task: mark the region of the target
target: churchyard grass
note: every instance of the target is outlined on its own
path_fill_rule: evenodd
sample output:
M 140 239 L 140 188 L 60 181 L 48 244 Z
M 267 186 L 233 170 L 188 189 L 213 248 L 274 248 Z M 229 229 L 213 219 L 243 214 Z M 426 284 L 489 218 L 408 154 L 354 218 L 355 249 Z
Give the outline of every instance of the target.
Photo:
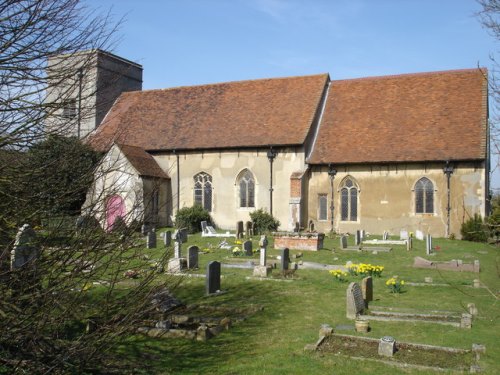
M 253 305 L 264 306 L 262 310 L 233 325 L 231 329 L 205 342 L 192 341 L 184 339 L 155 339 L 134 334 L 121 344 L 120 352 L 131 362 L 138 373 L 221 374 L 349 374 L 398 373 L 427 374 L 430 370 L 400 369 L 372 361 L 354 361 L 344 357 L 304 351 L 304 346 L 317 341 L 320 325 L 326 323 L 332 326 L 354 324 L 345 317 L 346 283 L 337 283 L 327 270 L 300 269 L 290 278 L 283 278 L 277 269 L 273 270 L 274 277 L 283 281 L 261 281 L 249 278 L 253 270 L 222 267 L 221 289 L 227 293 L 206 298 L 203 278 L 183 277 L 174 294 L 185 303 L 243 308 Z M 300 251 L 304 257 L 290 260 L 345 265 L 347 261 L 368 263 L 385 266 L 382 277 L 373 277 L 374 300 L 369 307 L 394 307 L 419 310 L 444 310 L 462 313 L 467 312 L 467 303 L 474 303 L 479 311 L 470 330 L 428 323 L 370 321 L 371 330 L 363 335 L 353 330 L 341 333 L 377 338 L 388 335 L 402 341 L 468 349 L 475 343 L 486 344 L 486 353 L 481 356 L 480 364 L 486 374 L 500 373 L 500 349 L 498 341 L 500 307 L 498 301 L 491 293 L 499 293 L 498 271 L 499 250 L 493 246 L 456 240 L 434 239 L 433 245 L 439 249 L 430 257 L 425 256 L 425 242 L 414 240 L 414 250 L 408 252 L 405 246 L 392 245 L 392 252 L 375 254 L 340 251 L 337 239 L 326 238 L 323 251 Z M 221 238 L 204 238 L 195 233 L 181 248 L 184 257 L 189 245 L 198 245 L 201 252 L 211 244 L 214 249 L 208 253 L 199 255 L 199 269 L 188 272 L 204 274 L 208 263 L 213 260 L 229 263 L 233 258 L 231 253 L 235 239 L 227 239 L 231 249 L 215 249 Z M 447 271 L 431 269 L 417 269 L 412 267 L 414 256 L 421 256 L 435 261 L 457 259 L 469 262 L 479 258 L 481 264 L 481 273 Z M 406 284 L 402 294 L 390 294 L 384 282 L 395 274 L 405 280 Z M 153 260 L 160 257 L 165 251 L 158 232 L 158 248 L 141 250 Z M 432 277 L 434 284 L 446 284 L 446 286 L 412 286 L 411 283 L 424 283 L 424 277 Z M 272 247 L 272 238 L 269 236 L 268 259 L 272 260 L 280 253 Z M 472 288 L 473 281 L 476 277 L 489 288 Z M 258 265 L 258 253 L 251 257 L 237 256 L 238 260 L 251 259 Z M 347 275 L 348 281 L 360 282 L 362 277 Z M 258 249 L 258 236 L 253 238 L 253 250 Z M 290 250 L 291 257 L 299 251 Z

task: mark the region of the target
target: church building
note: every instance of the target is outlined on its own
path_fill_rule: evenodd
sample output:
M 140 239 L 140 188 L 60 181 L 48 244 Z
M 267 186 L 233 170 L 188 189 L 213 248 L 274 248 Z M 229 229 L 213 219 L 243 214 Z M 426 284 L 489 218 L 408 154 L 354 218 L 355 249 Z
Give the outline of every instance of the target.
M 486 69 L 471 69 L 340 80 L 332 80 L 328 74 L 243 81 L 153 90 L 122 92 L 99 126 L 89 136 L 88 141 L 96 150 L 106 152 L 87 203 L 100 199 L 104 202 L 97 216 L 106 228 L 111 228 L 117 217 L 148 222 L 159 226 L 171 224 L 178 209 L 199 204 L 209 211 L 216 227 L 234 230 L 237 221 L 249 221 L 252 210 L 265 209 L 281 222 L 280 230 L 292 230 L 297 224 L 306 229 L 311 221 L 317 231 L 352 232 L 360 228 L 375 234 L 421 231 L 436 236 L 460 235 L 460 224 L 475 214 L 486 216 L 488 212 L 489 172 L 488 82 Z

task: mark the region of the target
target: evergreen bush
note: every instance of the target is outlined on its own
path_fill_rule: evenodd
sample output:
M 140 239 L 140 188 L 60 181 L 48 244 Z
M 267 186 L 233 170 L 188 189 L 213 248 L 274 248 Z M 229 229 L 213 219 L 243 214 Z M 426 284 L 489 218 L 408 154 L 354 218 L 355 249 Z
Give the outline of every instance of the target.
M 185 207 L 179 210 L 176 215 L 175 224 L 176 228 L 188 228 L 188 233 L 195 233 L 201 231 L 201 222 L 206 221 L 207 223 L 211 223 L 211 218 L 209 212 L 205 209 L 199 205 L 195 205 L 192 207 Z
M 272 231 L 276 231 L 280 225 L 280 222 L 276 219 L 270 214 L 262 209 L 259 209 L 249 214 L 253 222 L 254 232 L 260 234 Z
M 462 239 L 464 240 L 476 242 L 486 242 L 488 238 L 488 233 L 485 226 L 482 218 L 479 214 L 475 214 L 475 215 L 461 225 L 461 231 Z

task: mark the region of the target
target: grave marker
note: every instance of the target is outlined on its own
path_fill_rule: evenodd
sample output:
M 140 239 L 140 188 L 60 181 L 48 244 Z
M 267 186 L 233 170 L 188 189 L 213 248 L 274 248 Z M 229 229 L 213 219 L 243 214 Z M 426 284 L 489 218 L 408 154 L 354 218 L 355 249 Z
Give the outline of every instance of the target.
M 406 230 L 401 230 L 400 233 L 400 240 L 408 240 L 409 238 L 408 231 Z
M 340 245 L 341 249 L 343 249 L 347 248 L 347 237 L 345 236 L 341 236 L 340 239 Z
M 385 241 L 387 241 L 389 237 L 389 233 L 386 231 L 383 232 L 383 238 L 381 238 Z
M 288 270 L 289 266 L 289 249 L 287 248 L 281 250 L 281 271 Z
M 243 236 L 244 226 L 243 221 L 238 221 L 236 224 L 236 238 L 239 239 L 243 238 Z
M 409 237 L 405 240 L 407 241 L 406 246 L 407 244 L 407 251 L 408 251 L 412 250 L 413 242 L 413 238 L 411 237 Z
M 171 244 L 172 235 L 171 231 L 167 231 L 163 233 L 163 238 L 165 247 L 169 247 Z
M 187 252 L 188 252 L 187 261 L 187 265 L 188 269 L 191 269 L 198 268 L 198 261 L 199 247 L 197 246 L 189 246 Z
M 394 355 L 395 351 L 395 345 L 396 343 L 394 338 L 390 336 L 385 336 L 380 339 L 380 340 L 378 348 L 378 354 L 384 356 L 388 357 L 392 357 Z
M 209 295 L 216 293 L 220 290 L 220 284 L 221 264 L 216 261 L 212 261 L 207 265 L 206 282 L 206 294 Z
M 424 235 L 422 231 L 420 230 L 416 230 L 416 238 L 419 240 L 424 240 Z
M 346 303 L 346 314 L 347 318 L 352 319 L 356 319 L 357 315 L 363 312 L 365 305 L 360 285 L 352 281 L 347 288 Z
M 360 245 L 362 240 L 361 239 L 361 234 L 360 230 L 356 230 L 355 243 L 355 245 Z
M 246 224 L 246 234 L 247 238 L 248 238 L 254 235 L 253 224 L 253 222 L 251 221 L 247 221 Z
M 431 255 L 432 251 L 432 236 L 429 234 L 427 234 L 426 239 L 426 253 L 427 255 Z
M 147 237 L 147 248 L 149 249 L 153 249 L 157 247 L 157 242 L 156 233 L 153 228 L 152 230 L 148 232 Z
M 364 300 L 365 306 L 365 308 L 368 308 L 368 303 L 373 300 L 373 280 L 371 276 L 370 276 L 363 278 L 361 284 L 362 295 Z
M 242 249 L 245 255 L 248 256 L 252 256 L 253 253 L 252 242 L 251 240 L 246 240 L 248 241 L 244 241 L 242 245 Z

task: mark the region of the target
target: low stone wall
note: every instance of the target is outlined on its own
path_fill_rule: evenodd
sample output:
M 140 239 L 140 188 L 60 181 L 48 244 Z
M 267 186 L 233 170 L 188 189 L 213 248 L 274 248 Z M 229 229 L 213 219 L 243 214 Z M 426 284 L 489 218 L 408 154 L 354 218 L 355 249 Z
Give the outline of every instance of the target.
M 324 236 L 325 237 L 324 233 L 298 233 L 278 232 L 273 233 L 274 243 L 274 248 L 277 249 L 289 248 L 290 249 L 318 251 L 323 247 Z

